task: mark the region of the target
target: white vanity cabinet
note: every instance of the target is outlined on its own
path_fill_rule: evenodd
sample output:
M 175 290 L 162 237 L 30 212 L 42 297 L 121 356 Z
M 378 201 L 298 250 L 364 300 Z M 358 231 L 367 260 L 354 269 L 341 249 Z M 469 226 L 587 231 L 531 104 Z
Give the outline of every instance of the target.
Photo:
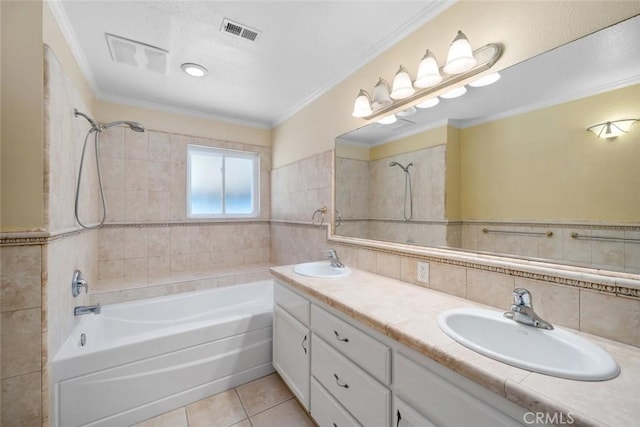
M 495 427 L 518 426 L 525 411 L 516 405 L 393 340 L 315 301 L 276 283 L 274 290 L 275 305 L 274 330 L 274 366 L 291 389 L 320 427 L 456 427 L 460 426 Z
M 308 326 L 309 322 L 309 301 L 276 283 L 274 289 L 273 351 L 273 365 L 287 385 L 305 408 L 309 411 L 311 338 Z

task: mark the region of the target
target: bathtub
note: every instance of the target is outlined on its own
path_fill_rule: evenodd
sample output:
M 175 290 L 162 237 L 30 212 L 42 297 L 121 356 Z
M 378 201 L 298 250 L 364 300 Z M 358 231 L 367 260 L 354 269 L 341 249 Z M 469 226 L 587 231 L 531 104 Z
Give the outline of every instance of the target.
M 272 372 L 272 337 L 273 283 L 268 280 L 259 282 L 104 306 L 100 315 L 82 315 L 77 325 L 53 360 L 51 367 L 52 400 L 51 415 L 52 425 L 62 427 L 85 425 L 96 426 L 123 426 L 132 424 L 266 375 Z

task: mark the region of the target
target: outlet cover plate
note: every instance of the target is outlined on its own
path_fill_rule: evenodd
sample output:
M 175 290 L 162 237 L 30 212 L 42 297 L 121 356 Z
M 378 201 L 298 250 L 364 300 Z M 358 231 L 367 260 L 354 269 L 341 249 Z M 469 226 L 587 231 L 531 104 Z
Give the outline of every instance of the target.
M 427 262 L 418 262 L 417 267 L 417 281 L 420 282 L 425 283 L 429 283 L 429 263 Z

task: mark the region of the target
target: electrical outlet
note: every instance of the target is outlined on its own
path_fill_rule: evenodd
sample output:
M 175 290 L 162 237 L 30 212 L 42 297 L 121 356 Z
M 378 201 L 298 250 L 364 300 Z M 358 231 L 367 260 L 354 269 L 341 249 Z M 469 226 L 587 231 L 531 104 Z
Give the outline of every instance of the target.
M 429 283 L 429 263 L 425 262 L 418 262 L 417 265 L 417 281 L 424 283 Z

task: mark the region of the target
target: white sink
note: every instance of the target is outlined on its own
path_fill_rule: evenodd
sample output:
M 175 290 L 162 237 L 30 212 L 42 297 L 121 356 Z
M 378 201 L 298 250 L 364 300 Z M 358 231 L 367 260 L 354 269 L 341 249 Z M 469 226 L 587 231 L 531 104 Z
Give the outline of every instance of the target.
M 461 344 L 479 353 L 507 364 L 528 370 L 557 377 L 577 380 L 594 381 L 606 380 L 616 377 L 620 370 L 614 359 L 603 349 L 591 342 L 571 332 L 557 328 L 550 330 L 541 329 L 519 323 L 503 317 L 502 313 L 478 309 L 453 309 L 440 314 L 438 321 L 440 328 L 449 336 Z
M 319 261 L 317 262 L 312 262 L 295 265 L 293 269 L 295 273 L 305 276 L 319 278 L 335 278 L 348 276 L 352 271 L 347 267 L 340 268 L 331 266 L 330 261 Z

